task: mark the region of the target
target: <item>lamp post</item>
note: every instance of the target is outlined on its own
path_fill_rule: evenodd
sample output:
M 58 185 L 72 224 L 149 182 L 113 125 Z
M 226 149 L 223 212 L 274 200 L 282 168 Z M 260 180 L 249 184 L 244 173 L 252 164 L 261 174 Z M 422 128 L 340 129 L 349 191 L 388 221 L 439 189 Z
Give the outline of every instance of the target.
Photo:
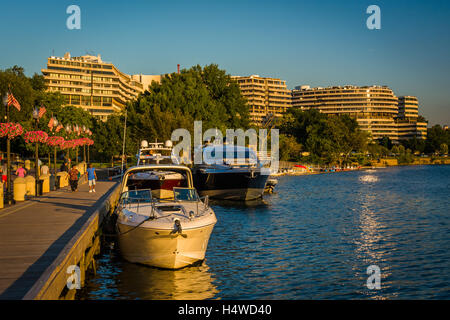
M 75 149 L 75 155 L 76 163 L 78 166 L 79 162 L 78 157 L 78 151 L 79 149 L 78 144 Z M 74 128 L 74 129 L 77 133 L 78 136 L 79 134 L 79 127 L 77 123 Z
M 13 203 L 12 195 L 12 191 L 11 170 L 11 163 L 10 144 L 10 140 L 8 136 L 7 138 L 7 183 L 6 200 L 9 205 Z M 2 100 L 6 110 L 5 117 L 6 122 L 8 123 L 9 121 L 9 113 L 10 109 L 8 103 L 8 95 L 6 92 Z
M 67 137 L 68 140 L 70 137 L 71 127 L 68 123 L 65 128 L 66 133 Z M 69 164 L 69 169 L 71 168 L 70 163 L 70 149 L 67 149 L 65 156 L 66 158 L 67 156 L 68 166 Z
M 38 160 L 39 162 L 38 153 L 38 141 L 36 141 L 35 150 L 35 188 L 36 190 L 35 195 L 38 196 L 38 189 L 39 173 L 39 169 Z M 38 108 L 36 106 L 35 109 L 33 111 L 33 118 L 35 121 L 35 125 L 36 131 L 38 130 L 39 114 Z
M 87 145 L 83 144 L 83 160 L 86 164 L 86 146 Z M 82 128 L 83 130 L 84 135 L 86 132 L 86 127 L 84 124 Z
M 56 191 L 57 182 L 56 178 L 57 172 L 57 167 L 56 163 L 57 157 L 57 148 L 55 144 L 54 149 L 54 173 L 53 171 L 55 185 L 55 189 Z M 57 119 L 54 117 L 53 116 L 54 120 L 54 126 L 57 127 L 59 123 Z

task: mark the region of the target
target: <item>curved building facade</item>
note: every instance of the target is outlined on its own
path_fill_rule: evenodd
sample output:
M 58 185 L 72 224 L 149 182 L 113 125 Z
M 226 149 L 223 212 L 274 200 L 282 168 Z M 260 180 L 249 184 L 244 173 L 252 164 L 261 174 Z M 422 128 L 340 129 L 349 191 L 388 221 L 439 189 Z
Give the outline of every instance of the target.
M 139 78 L 128 75 L 122 72 L 115 66 L 111 63 L 103 62 L 100 55 L 96 56 L 88 55 L 77 57 L 71 57 L 69 53 L 65 53 L 64 57 L 48 57 L 47 68 L 42 70 L 46 85 L 49 91 L 59 92 L 63 95 L 65 104 L 80 107 L 103 120 L 106 120 L 107 116 L 122 109 L 127 102 L 135 98 L 142 92 L 147 89 L 142 82 L 138 80 Z M 154 80 L 159 81 L 156 77 Z
M 257 75 L 253 75 L 249 76 L 232 76 L 231 78 L 238 82 L 242 94 L 247 100 L 247 104 L 249 108 L 250 118 L 251 122 L 256 125 L 262 125 L 269 115 L 273 115 L 277 117 L 281 117 L 291 105 L 291 93 L 289 89 L 287 89 L 285 80 L 274 78 L 261 77 Z
M 419 104 L 417 97 L 413 96 L 400 96 L 402 97 L 398 97 L 399 118 L 417 119 L 418 118 L 418 114 Z
M 292 93 L 292 103 L 294 107 L 299 107 L 306 110 L 313 108 L 317 109 L 321 112 L 328 114 L 346 114 L 355 118 L 362 129 L 371 133 L 372 139 L 378 139 L 386 136 L 393 140 L 398 140 L 398 134 L 397 125 L 394 119 L 398 116 L 398 99 L 390 88 L 383 86 L 366 86 L 362 87 L 352 86 L 318 88 L 311 88 L 308 86 L 295 87 Z

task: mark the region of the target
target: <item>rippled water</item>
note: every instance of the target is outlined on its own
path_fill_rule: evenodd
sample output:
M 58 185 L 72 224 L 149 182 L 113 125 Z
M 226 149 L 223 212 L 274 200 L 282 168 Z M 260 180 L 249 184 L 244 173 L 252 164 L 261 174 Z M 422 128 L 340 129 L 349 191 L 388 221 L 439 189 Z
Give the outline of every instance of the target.
M 161 270 L 128 263 L 122 260 L 113 243 L 108 244 L 99 261 L 97 276 L 91 279 L 81 295 L 81 299 L 357 299 L 362 298 L 391 299 L 450 299 L 450 223 L 449 196 L 450 166 L 412 166 L 352 172 L 347 172 L 305 176 L 279 177 L 276 194 L 265 196 L 264 201 L 246 205 L 220 202 L 212 203 L 218 220 L 210 240 L 205 262 L 201 265 L 176 271 Z M 369 265 L 377 265 L 381 270 L 381 290 L 369 290 L 365 284 L 369 276 L 366 272 Z

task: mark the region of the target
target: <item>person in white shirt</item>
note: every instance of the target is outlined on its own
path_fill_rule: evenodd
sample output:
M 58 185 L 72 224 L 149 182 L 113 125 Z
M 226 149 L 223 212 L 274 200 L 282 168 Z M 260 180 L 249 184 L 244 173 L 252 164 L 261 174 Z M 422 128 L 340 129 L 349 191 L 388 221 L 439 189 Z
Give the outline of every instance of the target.
M 49 168 L 48 166 L 44 164 L 41 168 L 41 174 L 43 175 L 47 175 L 49 172 Z

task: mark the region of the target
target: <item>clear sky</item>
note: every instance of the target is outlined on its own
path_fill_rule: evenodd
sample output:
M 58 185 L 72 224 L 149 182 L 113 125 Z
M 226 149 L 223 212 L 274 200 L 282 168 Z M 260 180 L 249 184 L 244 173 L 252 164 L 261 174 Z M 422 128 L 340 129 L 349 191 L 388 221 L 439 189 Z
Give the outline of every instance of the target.
M 289 88 L 304 84 L 315 86 L 346 85 L 388 85 L 398 95 L 417 95 L 420 103 L 420 112 L 433 124 L 450 124 L 450 1 L 425 1 L 403 0 L 376 1 L 354 0 L 338 1 L 322 0 L 318 1 L 248 0 L 207 1 L 185 0 L 102 1 L 98 0 L 78 1 L 55 0 L 51 1 L 2 1 L 0 8 L 0 69 L 17 64 L 24 67 L 29 76 L 45 67 L 47 57 L 52 55 L 61 56 L 67 51 L 76 56 L 88 53 L 101 55 L 103 60 L 114 63 L 121 71 L 130 74 L 162 74 L 176 71 L 177 62 L 184 68 L 197 64 L 203 65 L 215 63 L 232 75 L 246 75 L 255 74 L 285 79 Z M 369 30 L 366 26 L 367 6 L 377 4 L 381 10 L 381 30 Z M 81 30 L 67 30 L 67 6 L 75 4 L 81 8 Z

